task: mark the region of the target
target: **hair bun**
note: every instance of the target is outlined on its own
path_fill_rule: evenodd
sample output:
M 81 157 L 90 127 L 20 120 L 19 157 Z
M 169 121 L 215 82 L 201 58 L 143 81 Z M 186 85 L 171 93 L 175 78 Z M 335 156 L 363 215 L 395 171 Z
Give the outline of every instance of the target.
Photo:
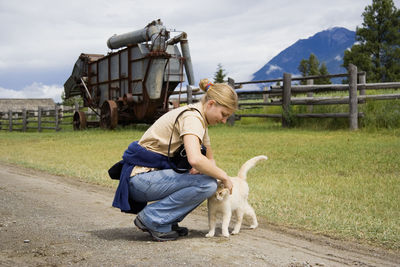
M 203 79 L 199 82 L 199 86 L 202 91 L 206 92 L 207 83 L 208 84 L 211 82 L 206 78 L 204 79 Z

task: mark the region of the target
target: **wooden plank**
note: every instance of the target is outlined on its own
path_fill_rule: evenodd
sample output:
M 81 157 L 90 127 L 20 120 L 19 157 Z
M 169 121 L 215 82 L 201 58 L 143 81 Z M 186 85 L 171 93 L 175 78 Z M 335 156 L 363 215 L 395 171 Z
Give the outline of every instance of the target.
M 328 105 L 345 104 L 349 104 L 349 96 L 344 96 L 342 97 L 321 97 L 307 98 L 309 97 L 301 98 L 291 98 L 290 105 Z M 359 104 L 363 103 L 362 100 L 393 100 L 400 99 L 400 94 L 381 94 L 379 95 L 365 95 L 361 96 L 361 95 L 357 97 Z M 282 105 L 282 101 L 274 101 L 272 102 L 266 102 L 268 103 L 260 102 L 254 102 L 240 103 L 238 107 L 247 106 L 278 106 Z
M 57 128 L 53 127 L 41 126 L 41 129 L 49 129 L 54 130 Z
M 282 118 L 282 114 L 239 114 L 235 116 L 242 117 L 256 117 L 273 118 Z
M 188 92 L 188 90 L 183 90 L 185 91 L 174 91 L 169 94 L 171 95 L 187 94 Z M 195 93 L 197 92 L 200 92 L 200 89 L 198 88 L 194 88 L 191 90 L 193 95 Z
M 54 113 L 55 117 L 55 125 L 56 131 L 59 131 L 59 111 L 57 103 L 55 106 L 55 115 Z
M 282 122 L 282 127 L 289 127 L 290 125 L 290 109 L 291 89 L 291 82 L 292 78 L 290 73 L 284 73 L 283 80 L 283 85 L 282 104 L 283 111 Z
M 275 101 L 273 102 L 253 102 L 243 103 L 239 103 L 239 107 L 244 106 L 280 106 L 282 105 L 282 101 Z
M 310 79 L 306 81 L 307 85 L 314 85 L 314 80 L 312 79 Z M 311 105 L 307 107 L 307 112 L 312 113 L 313 111 L 313 105 Z M 307 92 L 307 97 L 311 98 L 315 95 L 312 95 L 315 93 L 311 92 Z
M 358 128 L 358 111 L 357 84 L 357 68 L 354 64 L 349 64 L 348 68 L 349 74 L 349 114 L 350 112 L 349 119 L 349 124 L 350 130 L 357 130 Z
M 322 92 L 341 91 L 348 91 L 349 89 L 349 85 L 345 84 L 327 84 L 323 85 L 293 85 L 292 88 L 292 92 L 294 93 L 298 93 L 317 92 L 315 93 Z M 279 87 L 271 87 L 271 89 L 279 89 Z
M 11 110 L 9 110 L 8 113 L 9 127 L 9 129 L 10 133 L 13 129 L 13 123 L 12 118 L 13 114 Z
M 312 113 L 308 114 L 304 113 L 305 114 L 295 114 L 294 116 L 301 118 L 347 118 L 349 117 L 349 113 Z M 364 113 L 358 113 L 358 116 L 363 117 L 364 115 Z
M 399 89 L 400 87 L 400 82 L 387 82 L 385 83 L 369 83 L 365 84 L 365 89 L 368 90 L 385 89 Z
M 349 104 L 349 97 L 344 97 L 342 98 L 306 98 L 300 99 L 302 98 L 296 99 L 292 99 L 291 102 L 292 105 L 332 105 Z
M 274 89 L 259 91 L 260 90 L 256 91 L 252 90 L 248 91 L 237 91 L 235 92 L 239 95 L 237 96 L 243 95 L 247 95 L 249 94 L 260 95 L 258 94 L 263 95 L 267 94 L 269 95 L 273 94 L 280 95 L 281 97 L 282 93 L 282 87 L 278 87 L 281 89 Z
M 284 81 L 281 79 L 271 79 L 269 80 L 263 80 L 253 81 L 239 82 L 235 82 L 235 85 L 253 84 L 264 83 L 279 82 Z
M 347 118 L 349 117 L 349 113 L 306 113 L 302 114 L 296 114 L 292 115 L 301 118 Z M 239 114 L 235 116 L 242 117 L 255 117 L 274 118 L 280 118 L 283 116 L 280 114 Z M 359 117 L 363 117 L 365 113 L 358 113 Z
M 314 75 L 303 77 L 296 77 L 291 80 L 307 80 L 311 79 L 326 78 L 331 78 L 344 77 L 348 76 L 348 73 L 342 73 L 340 74 L 336 74 L 320 75 Z
M 23 118 L 23 129 L 24 133 L 26 131 L 27 123 L 27 113 L 26 109 L 23 109 L 23 116 L 22 114 Z
M 38 130 L 40 133 L 42 129 L 41 127 L 42 119 L 41 121 L 42 112 L 42 108 L 40 107 L 38 107 Z
M 326 85 L 292 85 L 292 93 L 297 93 L 318 92 L 342 91 L 349 91 L 349 84 L 328 84 Z M 388 89 L 386 90 L 395 89 L 400 89 L 400 82 L 388 82 L 386 83 L 357 83 L 357 89 L 361 91 L 362 90 L 367 90 Z M 271 86 L 271 90 L 280 90 L 284 87 L 280 86 Z
M 372 95 L 358 96 L 359 99 L 363 99 L 378 100 L 391 100 L 400 99 L 400 94 L 382 94 L 380 95 Z

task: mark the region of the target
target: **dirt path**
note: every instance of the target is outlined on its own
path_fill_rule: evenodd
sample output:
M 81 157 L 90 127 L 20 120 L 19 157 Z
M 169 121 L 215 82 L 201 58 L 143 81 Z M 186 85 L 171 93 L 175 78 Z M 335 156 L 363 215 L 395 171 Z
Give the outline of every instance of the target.
M 263 224 L 256 230 L 243 229 L 241 233 L 228 239 L 221 237 L 208 239 L 204 237 L 207 230 L 206 210 L 200 208 L 188 216 L 181 224 L 190 228 L 190 235 L 177 241 L 160 243 L 151 241 L 149 235 L 138 230 L 132 224 L 133 216 L 121 213 L 111 206 L 114 191 L 100 187 L 74 181 L 69 179 L 18 167 L 0 163 L 0 266 L 41 266 L 78 265 L 101 266 L 175 266 L 179 265 L 194 266 L 341 266 L 349 265 L 364 266 L 400 266 L 400 257 L 377 249 L 373 249 L 302 233 L 285 231 Z

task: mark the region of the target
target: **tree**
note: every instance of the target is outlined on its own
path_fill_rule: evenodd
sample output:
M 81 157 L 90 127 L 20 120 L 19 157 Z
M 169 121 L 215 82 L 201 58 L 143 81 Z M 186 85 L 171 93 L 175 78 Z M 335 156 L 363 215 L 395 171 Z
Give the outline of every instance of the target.
M 225 78 L 227 74 L 226 74 L 224 69 L 223 68 L 221 63 L 219 63 L 217 69 L 217 70 L 214 75 L 214 83 L 223 83 L 225 82 Z
M 371 5 L 366 7 L 362 15 L 364 19 L 361 27 L 357 27 L 356 32 L 356 37 L 357 43 L 349 50 L 345 51 L 344 56 L 344 61 L 343 66 L 346 67 L 351 63 L 357 66 L 359 70 L 363 70 L 367 72 L 367 81 L 372 82 L 400 81 L 400 11 L 395 6 L 392 0 L 373 0 Z
M 311 53 L 308 60 L 304 59 L 302 59 L 298 67 L 298 69 L 301 73 L 303 77 L 310 76 L 329 75 L 327 68 L 325 63 L 320 64 L 318 59 L 316 55 L 312 53 Z M 329 78 L 319 78 L 314 81 L 314 84 L 329 84 L 331 83 Z M 307 82 L 303 81 L 302 80 L 301 84 L 305 84 Z
M 67 99 L 66 100 L 64 90 L 61 95 L 62 103 L 63 105 L 68 106 L 74 106 L 76 102 L 77 103 L 81 106 L 83 106 L 83 100 L 81 96 L 77 96 L 71 97 Z
M 326 65 L 324 61 L 320 66 L 319 71 L 319 75 L 329 75 L 329 73 Z M 315 84 L 331 84 L 330 78 L 320 78 L 315 80 Z

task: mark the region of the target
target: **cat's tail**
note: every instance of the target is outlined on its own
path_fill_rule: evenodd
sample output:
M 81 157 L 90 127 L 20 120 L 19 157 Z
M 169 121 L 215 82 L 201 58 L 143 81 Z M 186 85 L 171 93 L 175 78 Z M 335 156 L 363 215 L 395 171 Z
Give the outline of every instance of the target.
M 260 155 L 255 157 L 254 157 L 245 162 L 240 169 L 238 173 L 238 177 L 239 177 L 244 180 L 248 179 L 247 178 L 247 172 L 253 167 L 254 167 L 257 162 L 261 160 L 267 160 L 268 158 L 268 157 L 264 155 Z

